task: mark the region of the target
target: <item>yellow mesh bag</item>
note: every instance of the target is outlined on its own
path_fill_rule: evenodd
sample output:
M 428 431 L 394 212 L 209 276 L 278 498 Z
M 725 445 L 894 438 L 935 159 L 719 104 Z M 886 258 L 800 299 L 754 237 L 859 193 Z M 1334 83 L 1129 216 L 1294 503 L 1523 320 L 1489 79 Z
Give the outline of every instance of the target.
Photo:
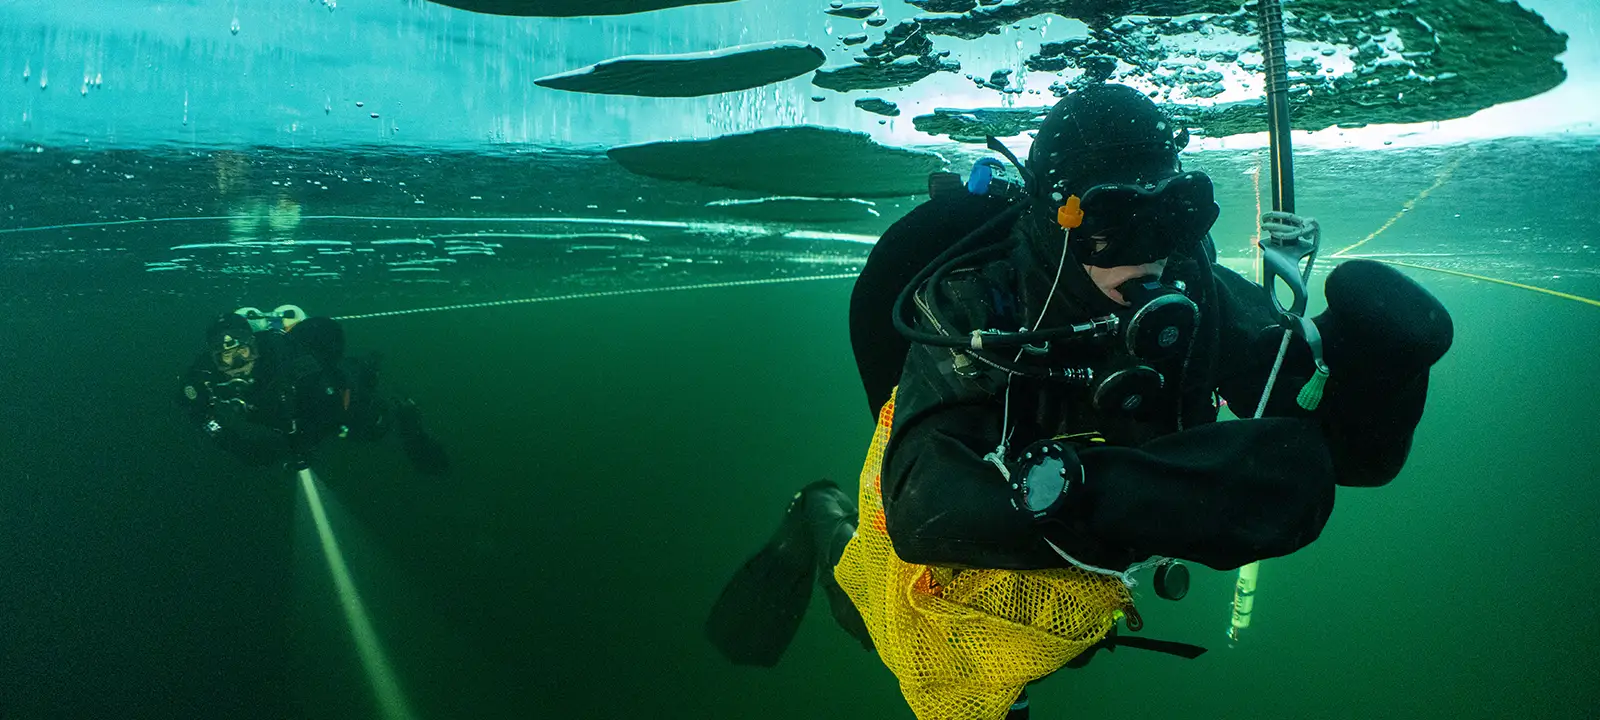
M 894 411 L 893 396 L 882 409 L 860 479 L 860 523 L 835 570 L 835 576 L 860 612 L 882 659 L 899 680 L 904 697 L 920 720 L 992 720 L 1004 717 L 1026 683 L 1048 675 L 1103 638 L 1116 621 L 1119 610 L 1132 603 L 1126 588 L 1118 579 L 1073 568 L 1041 571 L 957 570 L 905 563 L 897 556 L 886 531 L 881 493 L 881 471 Z

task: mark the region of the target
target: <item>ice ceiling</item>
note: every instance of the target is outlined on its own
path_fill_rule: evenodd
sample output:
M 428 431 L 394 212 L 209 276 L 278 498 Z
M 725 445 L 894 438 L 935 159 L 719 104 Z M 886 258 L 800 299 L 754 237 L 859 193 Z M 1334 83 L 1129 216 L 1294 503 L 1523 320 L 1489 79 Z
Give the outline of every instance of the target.
M 818 70 L 810 80 L 818 87 L 841 92 L 906 87 L 937 73 L 962 73 L 962 61 L 939 41 L 1036 32 L 1040 24 L 1068 18 L 1082 22 L 1082 34 L 1043 43 L 1017 67 L 964 77 L 1000 95 L 1061 96 L 1082 84 L 1110 79 L 1144 88 L 1204 134 L 1225 135 L 1262 129 L 1262 65 L 1255 5 L 1219 0 L 905 0 L 921 12 L 890 26 L 878 2 L 834 3 L 820 12 L 861 21 L 861 32 L 843 36 L 841 43 L 859 48 L 848 64 Z M 1448 119 L 1550 90 L 1566 77 L 1556 57 L 1566 49 L 1566 39 L 1533 13 L 1513 3 L 1479 0 L 1393 0 L 1357 3 L 1346 0 L 1290 0 L 1284 7 L 1295 125 L 1303 129 Z M 1037 125 L 1046 104 L 1033 107 L 944 109 L 914 118 L 917 130 L 979 142 L 985 135 L 1014 136 Z M 552 0 L 448 0 L 453 7 L 493 13 L 536 16 L 573 14 L 581 7 L 608 14 L 631 8 L 657 8 L 674 0 L 600 2 Z M 565 90 L 622 94 L 658 94 L 662 86 L 682 86 L 683 58 L 629 58 L 635 70 L 627 87 L 604 83 L 604 74 L 585 69 L 597 89 L 573 82 Z M 701 62 L 737 58 L 745 69 L 763 66 L 770 47 L 726 52 Z M 867 97 L 857 107 L 884 115 L 899 114 L 893 102 Z M 1044 74 L 1049 87 L 1026 89 L 1020 73 Z M 806 71 L 773 73 L 773 82 L 789 79 Z M 724 91 L 710 84 L 705 94 Z M 661 78 L 651 78 L 652 61 Z
M 1058 96 L 1084 83 L 1107 79 L 1140 87 L 1181 115 L 1198 135 L 1225 136 L 1264 130 L 1254 6 L 1215 0 L 885 0 L 879 3 L 814 0 L 332 0 L 101 0 L 89 14 L 67 3 L 0 2 L 0 147 L 36 144 L 249 146 L 390 145 L 463 148 L 506 143 L 603 147 L 734 134 L 808 124 L 866 133 L 878 141 L 901 145 L 1024 135 Z M 1285 5 L 1295 125 L 1305 129 L 1447 119 L 1542 93 L 1563 82 L 1567 38 L 1534 12 L 1501 0 L 1289 0 Z

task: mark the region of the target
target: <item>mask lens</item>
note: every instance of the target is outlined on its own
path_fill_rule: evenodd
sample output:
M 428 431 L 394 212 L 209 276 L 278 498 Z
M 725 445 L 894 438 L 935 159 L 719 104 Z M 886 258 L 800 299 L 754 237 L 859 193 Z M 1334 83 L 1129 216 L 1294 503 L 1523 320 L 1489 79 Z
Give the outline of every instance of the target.
M 232 369 L 240 367 L 250 361 L 250 346 L 226 336 L 220 349 L 213 354 L 217 365 L 222 368 Z
M 1206 234 L 1218 216 L 1211 181 L 1204 173 L 1192 172 L 1172 177 L 1152 187 L 1123 184 L 1094 186 L 1082 198 L 1083 223 L 1070 232 L 1069 243 L 1079 263 L 1105 268 L 1146 264 L 1169 257 L 1180 243 L 1195 242 Z

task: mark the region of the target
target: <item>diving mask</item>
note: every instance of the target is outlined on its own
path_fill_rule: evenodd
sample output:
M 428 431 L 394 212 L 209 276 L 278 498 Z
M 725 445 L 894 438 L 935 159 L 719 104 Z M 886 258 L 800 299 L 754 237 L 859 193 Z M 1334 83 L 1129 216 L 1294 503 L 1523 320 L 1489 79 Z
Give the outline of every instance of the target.
M 1067 242 L 1074 258 L 1082 264 L 1105 268 L 1142 265 L 1170 257 L 1180 246 L 1201 242 L 1219 215 L 1212 182 L 1206 174 L 1196 171 L 1172 176 L 1152 185 L 1122 184 L 1103 184 L 1089 188 L 1080 199 L 1076 196 L 1068 198 L 1058 214 L 1058 222 L 1068 233 Z
M 209 338 L 209 349 L 213 362 L 217 369 L 233 378 L 249 372 L 255 359 L 256 341 L 248 326 L 241 319 L 236 322 L 230 320 L 226 326 L 215 328 Z
M 213 353 L 214 364 L 222 373 L 230 378 L 239 379 L 247 376 L 252 372 L 255 361 L 254 343 L 236 343 Z

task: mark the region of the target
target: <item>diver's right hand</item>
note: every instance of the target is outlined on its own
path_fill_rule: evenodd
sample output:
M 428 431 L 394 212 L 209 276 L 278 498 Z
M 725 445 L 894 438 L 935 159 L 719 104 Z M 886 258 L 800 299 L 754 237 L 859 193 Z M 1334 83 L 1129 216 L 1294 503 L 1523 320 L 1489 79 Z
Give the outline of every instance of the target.
M 219 402 L 212 407 L 203 426 L 208 435 L 215 436 L 227 430 L 239 428 L 247 422 L 244 409 L 241 404 L 232 402 Z
M 316 441 L 306 430 L 304 424 L 291 419 L 283 436 L 287 444 L 287 457 L 285 461 L 285 469 L 291 472 L 298 472 L 309 468 L 310 460 Z
M 309 457 L 303 454 L 297 453 L 292 453 L 284 463 L 284 469 L 289 472 L 294 473 L 309 469 L 310 465 Z

